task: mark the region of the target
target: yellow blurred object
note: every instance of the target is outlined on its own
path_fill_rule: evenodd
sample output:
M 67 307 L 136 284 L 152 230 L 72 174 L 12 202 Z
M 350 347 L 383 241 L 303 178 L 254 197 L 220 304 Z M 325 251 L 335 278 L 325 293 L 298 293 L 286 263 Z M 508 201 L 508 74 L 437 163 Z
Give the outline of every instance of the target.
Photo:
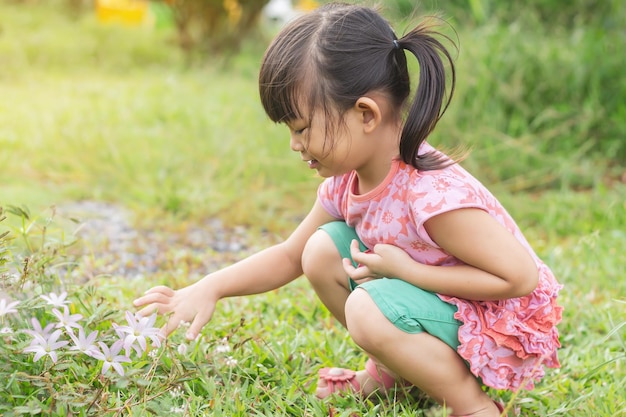
M 99 21 L 108 23 L 113 22 L 122 23 L 132 25 L 140 25 L 145 22 L 148 14 L 148 0 L 96 0 L 96 13 Z
M 313 0 L 299 0 L 296 5 L 296 9 L 304 11 L 311 11 L 319 7 L 319 3 L 317 1 Z
M 223 6 L 226 11 L 228 16 L 228 20 L 231 25 L 234 26 L 240 21 L 242 14 L 242 8 L 237 0 L 224 0 Z

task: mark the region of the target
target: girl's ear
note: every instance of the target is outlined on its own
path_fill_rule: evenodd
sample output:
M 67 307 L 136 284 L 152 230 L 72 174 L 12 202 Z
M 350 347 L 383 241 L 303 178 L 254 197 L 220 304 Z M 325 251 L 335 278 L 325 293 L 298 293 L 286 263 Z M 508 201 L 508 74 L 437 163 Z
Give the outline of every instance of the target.
M 369 97 L 363 96 L 358 99 L 355 104 L 355 110 L 361 114 L 361 119 L 363 124 L 364 132 L 369 133 L 373 131 L 377 127 L 378 127 L 382 120 L 382 113 L 381 109 L 376 101 Z

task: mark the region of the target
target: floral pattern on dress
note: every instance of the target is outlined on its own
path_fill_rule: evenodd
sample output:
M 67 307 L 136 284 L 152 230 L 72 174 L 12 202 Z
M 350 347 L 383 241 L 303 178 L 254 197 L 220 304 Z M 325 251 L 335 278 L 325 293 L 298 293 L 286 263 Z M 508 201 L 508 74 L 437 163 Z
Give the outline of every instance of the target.
M 379 243 L 391 244 L 402 248 L 416 261 L 424 264 L 446 266 L 462 264 L 461 261 L 448 254 L 431 239 L 424 227 L 426 220 L 445 212 L 462 208 L 478 208 L 484 210 L 511 232 L 533 257 L 539 272 L 538 287 L 528 296 L 494 301 L 474 301 L 439 295 L 442 300 L 458 307 L 455 317 L 460 321 L 458 354 L 469 362 L 472 373 L 481 379 L 484 384 L 493 388 L 517 390 L 521 388 L 531 389 L 544 375 L 544 367 L 560 367 L 556 352 L 560 346 L 557 325 L 561 320 L 562 308 L 556 303 L 558 292 L 562 287 L 556 280 L 552 272 L 537 256 L 511 216 L 489 190 L 458 164 L 437 171 L 419 171 L 396 158 L 384 182 L 367 194 L 359 195 L 353 192 L 358 189 L 357 178 L 354 172 L 326 179 L 319 187 L 318 198 L 325 209 L 334 217 L 342 220 L 355 229 L 362 242 L 370 248 Z M 429 144 L 423 144 L 420 153 L 435 150 Z

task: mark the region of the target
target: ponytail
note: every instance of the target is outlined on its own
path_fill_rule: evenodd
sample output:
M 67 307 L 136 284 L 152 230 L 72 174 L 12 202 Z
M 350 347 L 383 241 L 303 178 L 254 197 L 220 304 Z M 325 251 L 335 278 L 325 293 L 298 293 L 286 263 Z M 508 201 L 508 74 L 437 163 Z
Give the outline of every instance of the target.
M 454 64 L 450 53 L 434 35 L 440 35 L 449 40 L 449 38 L 431 30 L 429 25 L 421 24 L 397 41 L 400 47 L 411 52 L 417 59 L 420 67 L 419 80 L 416 91 L 409 109 L 402 132 L 399 148 L 401 157 L 405 163 L 409 164 L 420 170 L 434 170 L 443 168 L 455 162 L 436 150 L 423 154 L 418 153 L 421 145 L 432 131 L 448 107 L 453 95 L 456 81 Z M 446 73 L 443 57 L 450 67 L 451 85 L 450 91 L 446 98 Z

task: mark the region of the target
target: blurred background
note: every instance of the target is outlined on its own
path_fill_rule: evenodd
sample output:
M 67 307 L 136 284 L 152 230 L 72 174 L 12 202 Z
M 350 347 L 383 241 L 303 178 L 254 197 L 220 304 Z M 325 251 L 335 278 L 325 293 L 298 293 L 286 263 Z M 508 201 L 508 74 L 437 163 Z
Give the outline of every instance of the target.
M 231 223 L 251 225 L 263 223 L 272 230 L 289 226 L 309 209 L 317 182 L 289 150 L 286 130 L 267 121 L 258 99 L 256 78 L 262 53 L 277 30 L 289 19 L 317 7 L 322 1 L 305 0 L 0 0 L 0 204 L 27 205 L 35 210 L 65 201 L 89 200 L 116 201 L 144 214 L 155 213 L 187 217 L 217 216 Z M 438 13 L 451 25 L 442 27 L 459 46 L 456 56 L 458 87 L 452 104 L 430 141 L 444 147 L 466 146 L 473 150 L 465 165 L 491 187 L 505 195 L 520 193 L 533 196 L 549 193 L 601 191 L 626 182 L 626 79 L 623 68 L 626 45 L 626 9 L 618 0 L 531 0 L 517 3 L 496 0 L 436 1 L 391 0 L 376 4 L 401 35 L 423 15 Z

